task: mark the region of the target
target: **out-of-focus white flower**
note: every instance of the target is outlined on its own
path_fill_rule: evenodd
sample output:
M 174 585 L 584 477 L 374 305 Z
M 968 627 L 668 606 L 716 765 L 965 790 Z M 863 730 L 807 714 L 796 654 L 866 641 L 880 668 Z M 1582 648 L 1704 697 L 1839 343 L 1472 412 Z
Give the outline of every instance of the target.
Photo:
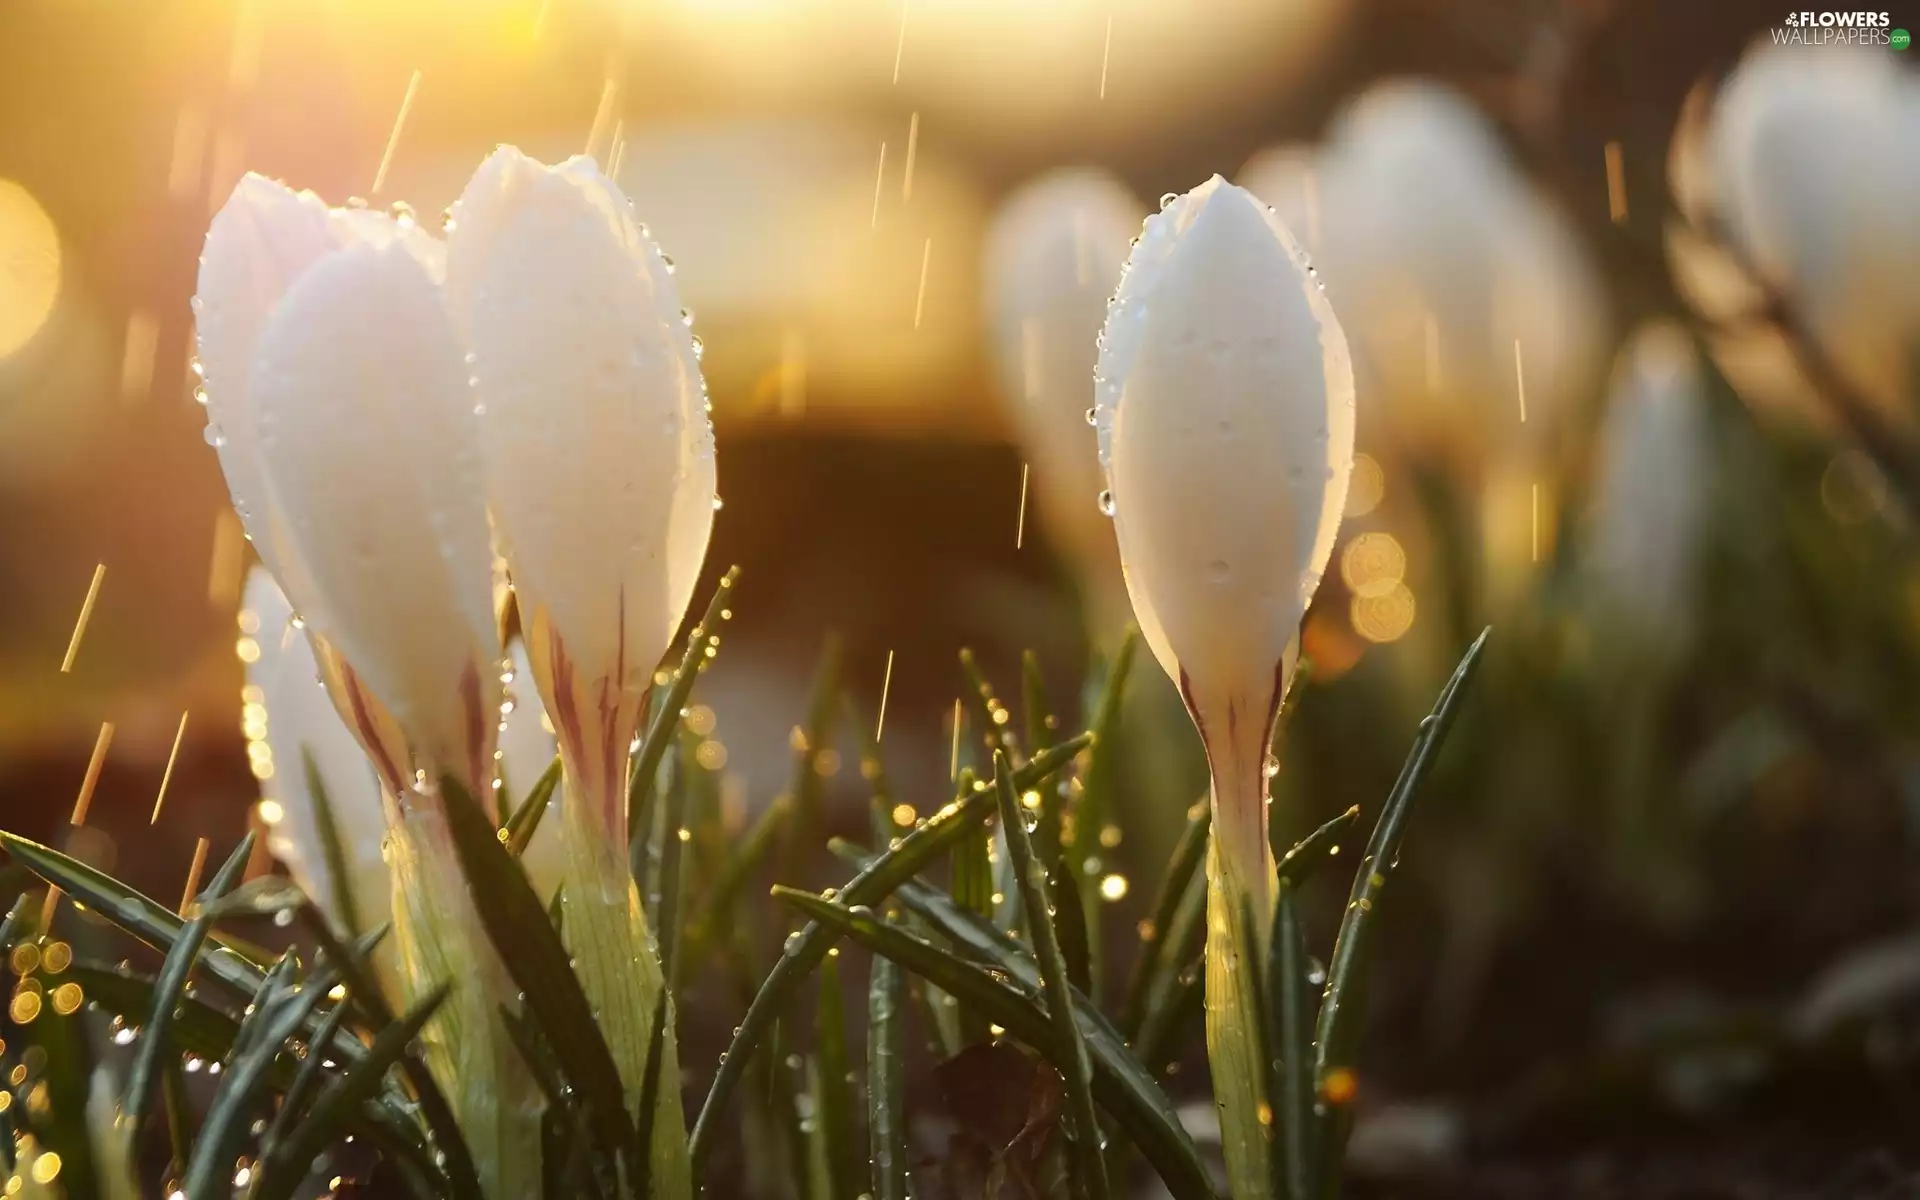
M 1616 363 L 1601 440 L 1599 474 L 1594 498 L 1591 550 L 1592 578 L 1606 617 L 1623 622 L 1632 637 L 1667 648 L 1684 642 L 1692 627 L 1694 573 L 1713 482 L 1708 424 L 1699 363 L 1690 337 L 1676 325 L 1660 323 L 1637 330 Z
M 357 931 L 365 932 L 388 920 L 391 888 L 381 850 L 387 824 L 379 784 L 364 754 L 322 686 L 319 667 L 308 639 L 292 624 L 293 612 L 283 593 L 265 569 L 256 568 L 249 576 L 243 596 L 242 620 L 259 651 L 247 665 L 242 717 L 250 745 L 264 743 L 269 773 L 260 782 L 269 828 L 269 849 L 288 866 L 303 890 L 340 921 L 350 913 Z M 332 877 L 305 761 L 309 755 L 325 791 L 348 871 L 345 880 Z
M 1096 385 L 1098 439 L 1127 587 L 1143 633 L 1164 669 L 1176 681 L 1206 746 L 1213 778 L 1214 840 L 1209 860 L 1208 1042 L 1233 1194 L 1262 1196 L 1269 1187 L 1258 1037 L 1248 1021 L 1247 966 L 1258 963 L 1273 885 L 1267 827 L 1265 758 L 1270 727 L 1296 661 L 1298 628 L 1329 558 L 1345 501 L 1354 452 L 1354 383 L 1347 342 L 1302 250 L 1282 222 L 1251 194 L 1216 177 L 1150 216 L 1126 267 L 1103 334 Z
M 1120 581 L 1112 533 L 1094 500 L 1104 485 L 1094 443 L 1085 425 L 1093 396 L 1092 376 L 1108 300 L 1144 211 L 1122 182 L 1095 169 L 1057 171 L 1020 189 L 1000 210 L 988 235 L 985 271 L 989 321 L 1003 397 L 1031 463 L 1030 491 L 1050 536 L 1057 541 L 1095 603 L 1118 593 Z
M 1604 314 L 1594 277 L 1565 221 L 1512 165 L 1486 121 L 1466 99 L 1438 85 L 1400 81 L 1381 85 L 1361 97 L 1336 123 L 1325 147 L 1281 146 L 1257 154 L 1240 173 L 1242 184 L 1275 207 L 1312 255 L 1353 344 L 1367 441 L 1476 467 L 1548 432 L 1569 398 L 1594 381 L 1605 341 Z
M 514 581 L 532 664 L 574 786 L 596 812 L 611 839 L 625 844 L 626 759 L 656 668 L 684 614 L 704 556 L 715 507 L 715 458 L 698 353 L 666 260 L 634 218 L 625 197 L 583 156 L 550 168 L 503 147 L 478 170 L 456 207 L 448 254 L 448 306 L 468 345 L 473 400 L 478 402 L 490 508 Z
M 413 223 L 368 212 L 328 212 L 317 199 L 249 174 L 209 229 L 197 299 L 212 439 L 247 530 L 276 578 L 315 634 L 337 655 L 335 698 L 391 792 L 404 795 L 417 775 L 451 772 L 488 806 L 500 683 L 490 595 L 491 564 L 474 426 L 459 349 L 438 294 L 441 252 Z
M 1887 417 L 1911 426 L 1914 383 L 1920 368 L 1920 190 L 1920 84 L 1889 55 L 1795 51 L 1762 45 L 1751 52 L 1722 89 L 1706 132 L 1704 201 L 1716 205 L 1737 249 L 1767 283 L 1778 289 L 1840 373 Z

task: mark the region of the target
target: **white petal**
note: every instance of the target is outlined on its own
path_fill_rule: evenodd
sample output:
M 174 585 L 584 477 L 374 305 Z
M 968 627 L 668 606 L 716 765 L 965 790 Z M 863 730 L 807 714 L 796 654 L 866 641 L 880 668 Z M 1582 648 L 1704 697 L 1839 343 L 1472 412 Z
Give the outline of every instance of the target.
M 1271 713 L 1247 710 L 1277 701 L 1282 660 L 1325 568 L 1342 510 L 1352 457 L 1354 422 L 1352 370 L 1341 329 L 1291 234 L 1252 195 L 1215 178 L 1148 219 L 1110 314 L 1100 364 L 1100 445 L 1115 506 L 1116 530 L 1130 594 L 1148 643 L 1205 725 L 1235 705 L 1237 722 L 1258 723 Z
M 1920 154 L 1920 85 L 1887 54 L 1768 47 L 1750 56 L 1727 83 L 1712 120 L 1708 149 L 1728 226 L 1747 255 L 1769 280 L 1787 292 L 1789 301 L 1843 373 L 1891 418 L 1910 424 L 1914 345 L 1920 344 Z
M 1463 97 L 1439 85 L 1391 81 L 1367 92 L 1337 120 L 1327 143 L 1309 158 L 1299 146 L 1261 153 L 1242 171 L 1241 182 L 1274 206 L 1309 246 L 1352 345 L 1361 392 L 1372 399 L 1362 417 L 1366 441 L 1472 467 L 1550 434 L 1569 401 L 1594 382 L 1604 341 L 1604 311 L 1595 279 L 1566 220 L 1513 167 L 1484 117 Z M 1519 418 L 1522 373 L 1528 413 Z M 1515 343 L 1525 365 L 1516 369 Z
M 293 609 L 268 573 L 256 568 L 248 577 L 242 607 L 255 623 L 259 657 L 246 667 L 247 684 L 260 689 L 257 702 L 265 709 L 266 742 L 272 754 L 273 774 L 261 783 L 262 798 L 278 803 L 282 817 L 269 834 L 270 849 L 289 866 L 301 887 L 338 918 L 341 888 L 350 890 L 361 929 L 370 929 L 386 920 L 391 894 L 381 848 L 387 825 L 377 781 L 364 753 L 341 719 L 321 683 L 319 669 L 307 636 L 292 624 Z M 346 881 L 331 877 L 304 757 L 310 755 L 326 793 L 351 875 Z
M 458 348 L 435 288 L 417 259 L 402 246 L 358 245 L 335 253 L 310 270 L 288 294 L 260 339 L 251 385 L 259 412 L 262 457 L 267 478 L 320 595 L 325 622 L 317 627 L 406 731 L 429 771 L 451 771 L 476 788 L 489 779 L 500 692 L 498 643 L 491 608 L 491 561 L 471 407 Z
M 564 647 L 574 694 L 556 698 L 552 656 L 533 656 L 556 724 L 597 706 L 628 725 L 689 602 L 711 529 L 716 480 L 712 436 L 698 362 L 676 289 L 658 250 L 639 229 L 619 192 L 584 158 L 548 169 L 502 149 L 477 174 L 458 210 L 449 246 L 448 291 L 456 323 L 470 330 L 471 367 L 484 408 L 481 430 L 491 511 L 535 648 L 550 631 Z M 624 758 L 624 736 L 615 734 L 581 751 Z
M 1060 542 L 1083 576 L 1114 571 L 1112 534 L 1095 501 L 1103 486 L 1094 437 L 1084 415 L 1093 403 L 1092 374 L 1106 305 L 1143 215 L 1141 203 L 1117 179 L 1096 170 L 1078 169 L 1055 172 L 1021 189 L 1002 207 L 989 234 L 986 255 L 986 292 L 1003 397 L 1032 464 L 1032 492 L 1051 536 Z
M 1600 471 L 1595 491 L 1591 553 L 1594 582 L 1610 616 L 1626 621 L 1636 636 L 1670 646 L 1685 639 L 1693 620 L 1693 574 L 1713 483 L 1710 434 L 1700 369 L 1691 338 L 1678 326 L 1654 324 L 1637 331 L 1617 362 L 1601 437 Z
M 273 509 L 262 480 L 256 410 L 247 390 L 255 349 L 263 328 L 289 289 L 312 266 L 340 246 L 325 204 L 310 192 L 297 193 L 276 182 L 248 172 L 211 222 L 201 257 L 195 301 L 197 350 L 204 376 L 211 433 L 236 510 L 261 557 L 271 571 L 307 605 L 312 590 L 288 544 L 284 518 Z

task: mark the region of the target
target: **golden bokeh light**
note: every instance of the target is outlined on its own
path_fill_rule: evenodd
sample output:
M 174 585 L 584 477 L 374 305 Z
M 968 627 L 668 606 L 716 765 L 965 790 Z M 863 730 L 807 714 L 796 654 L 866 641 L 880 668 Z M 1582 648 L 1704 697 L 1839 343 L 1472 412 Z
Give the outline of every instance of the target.
M 1406 575 L 1407 557 L 1403 547 L 1390 533 L 1368 532 L 1359 535 L 1350 541 L 1342 553 L 1340 567 L 1342 579 L 1356 597 L 1373 597 L 1385 595 L 1401 584 Z
M 1403 583 L 1396 581 L 1387 591 L 1372 595 L 1355 595 L 1351 601 L 1350 618 L 1354 630 L 1369 641 L 1381 644 L 1397 641 L 1411 629 L 1416 615 L 1415 596 Z
M 40 331 L 51 315 L 60 292 L 62 255 L 57 228 L 40 204 L 20 183 L 0 178 L 0 361 L 12 356 Z
M 1344 513 L 1347 518 L 1360 518 L 1371 514 L 1385 499 L 1386 483 L 1384 471 L 1376 459 L 1366 453 L 1356 454 L 1353 462 Z

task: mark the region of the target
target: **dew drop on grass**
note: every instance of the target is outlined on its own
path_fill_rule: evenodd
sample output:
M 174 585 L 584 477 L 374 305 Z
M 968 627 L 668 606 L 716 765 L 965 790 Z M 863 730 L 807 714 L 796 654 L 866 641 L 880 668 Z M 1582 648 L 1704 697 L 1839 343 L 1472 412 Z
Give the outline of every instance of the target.
M 1097 504 L 1100 511 L 1103 515 L 1110 517 L 1115 516 L 1116 506 L 1112 490 L 1102 490 L 1097 497 Z

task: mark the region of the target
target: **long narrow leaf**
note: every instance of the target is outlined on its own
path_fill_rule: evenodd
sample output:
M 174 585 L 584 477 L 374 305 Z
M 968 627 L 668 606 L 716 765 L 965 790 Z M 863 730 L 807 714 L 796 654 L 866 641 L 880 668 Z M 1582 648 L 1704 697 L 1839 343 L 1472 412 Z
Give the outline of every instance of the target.
M 670 989 L 679 963 L 678 951 L 681 940 L 681 918 L 685 893 L 683 873 L 687 842 L 691 835 L 687 827 L 687 810 L 693 772 L 698 769 L 693 756 L 694 748 L 683 733 L 678 755 L 668 763 L 669 781 L 665 796 L 658 897 L 652 908 L 663 978 Z
M 1433 766 L 1489 636 L 1489 628 L 1472 643 L 1441 692 L 1432 713 L 1422 721 L 1413 746 L 1375 826 L 1356 875 L 1330 963 L 1316 1031 L 1318 1089 L 1328 1104 L 1319 1157 L 1323 1190 L 1336 1190 L 1352 1115 L 1345 1101 L 1351 1098 L 1351 1089 L 1337 1084 L 1336 1072 L 1351 1080 L 1359 1034 L 1362 999 L 1372 959 L 1370 951 L 1377 922 L 1372 918 L 1374 909 L 1395 866 L 1411 804 Z M 1329 1089 L 1329 1079 L 1336 1079 L 1336 1087 Z
M 340 1077 L 329 1083 L 305 1118 L 271 1156 L 261 1162 L 251 1200 L 287 1200 L 308 1174 L 313 1159 L 332 1141 L 340 1136 L 352 1112 L 382 1088 L 387 1071 L 404 1053 L 448 995 L 452 985 L 444 983 L 419 1001 L 402 1019 L 379 1032 L 364 1058 Z M 475 810 L 475 818 L 484 826 L 489 822 Z
M 143 1034 L 130 1068 L 122 1105 L 130 1129 L 141 1129 L 162 1056 L 169 1052 L 169 1037 L 181 996 L 214 918 L 202 915 L 187 921 L 163 962 L 154 990 L 153 1006 L 143 1026 Z M 237 880 L 251 853 L 255 837 L 249 833 L 207 884 L 197 900 L 203 908 L 225 895 Z
M 645 833 L 635 816 L 646 804 L 646 795 L 653 787 L 658 769 L 698 675 L 710 657 L 709 652 L 717 649 L 719 624 L 730 617 L 729 601 L 741 569 L 736 564 L 721 577 L 698 624 L 689 631 L 686 650 L 655 711 L 630 773 L 628 796 L 629 834 L 632 855 L 643 853 Z
M 0 847 L 48 883 L 58 886 L 73 900 L 164 955 L 172 949 L 188 923 L 174 911 L 92 867 L 54 849 L 0 830 Z M 202 969 L 238 999 L 252 995 L 264 977 L 265 966 L 242 953 L 231 940 L 209 933 L 206 940 L 215 944 L 200 955 Z
M 506 825 L 508 849 L 516 856 L 522 854 L 531 842 L 550 805 L 551 800 L 561 781 L 563 773 L 562 759 L 557 754 L 537 779 L 526 797 L 510 816 Z
M 868 994 L 867 1088 L 871 1195 L 876 1200 L 908 1200 L 908 1153 L 905 1104 L 904 988 L 901 967 L 882 955 L 872 956 Z
M 564 947 L 549 920 L 544 906 L 520 867 L 497 838 L 490 822 L 457 781 L 449 778 L 442 781 L 448 827 L 476 909 L 491 942 L 526 999 L 526 1007 L 558 1059 L 570 1085 L 578 1090 L 594 1121 L 596 1141 L 610 1160 L 633 1163 L 643 1156 L 626 1112 L 619 1073 Z
M 1292 886 L 1282 885 L 1278 891 L 1268 963 L 1266 1002 L 1268 1006 L 1267 1054 L 1269 1059 L 1268 1093 L 1274 1098 L 1277 1125 L 1273 1191 L 1276 1200 L 1311 1200 L 1317 1192 L 1315 1155 L 1318 1150 L 1318 1120 L 1313 1100 L 1313 997 L 1308 975 L 1311 967 Z
M 830 955 L 822 964 L 819 974 L 820 991 L 815 1016 L 817 1057 L 820 1071 L 820 1084 L 815 1118 L 825 1141 L 828 1165 L 833 1183 L 830 1196 L 854 1196 L 867 1191 L 865 1157 L 861 1152 L 852 1073 L 847 1046 L 843 992 L 836 957 Z
M 285 1045 L 325 997 L 326 988 L 310 984 L 302 990 L 284 992 L 256 1010 L 260 1024 L 258 1032 L 233 1060 L 211 1105 L 185 1171 L 184 1185 L 188 1200 L 215 1200 L 232 1195 L 232 1163 L 246 1142 L 255 1110 L 261 1105 L 273 1061 L 280 1056 Z
M 721 1062 L 689 1142 L 696 1179 L 718 1133 L 721 1114 L 770 1027 L 788 1005 L 799 985 L 825 955 L 834 936 L 817 923 L 793 935 L 758 989 Z M 980 792 L 957 797 L 949 805 L 914 828 L 877 861 L 839 891 L 848 905 L 880 903 L 902 882 L 914 876 L 953 844 L 971 825 L 984 819 L 995 803 L 992 793 Z M 1030 761 L 1014 778 L 1016 788 L 1035 787 L 1068 764 L 1092 736 L 1083 734 Z
M 794 889 L 776 888 L 775 895 L 804 914 L 917 975 L 982 1008 L 1011 1035 L 1044 1054 L 1053 1055 L 1055 1033 L 1036 987 L 1029 987 L 1015 977 L 967 962 L 927 941 L 881 921 L 865 906 L 846 907 Z M 1119 1038 L 1080 996 L 1074 1000 L 1092 1066 L 1094 1096 L 1152 1165 L 1175 1200 L 1212 1200 L 1214 1194 L 1204 1165 L 1168 1099 Z M 1024 972 L 1037 980 L 1037 970 L 1031 959 L 1024 959 Z
M 1083 907 L 1094 911 L 1098 905 L 1096 872 L 1089 872 L 1089 861 L 1100 854 L 1099 835 L 1106 822 L 1118 776 L 1120 745 L 1119 732 L 1125 691 L 1140 640 L 1138 629 L 1129 626 L 1107 672 L 1093 716 L 1094 743 L 1089 751 L 1081 781 L 1082 786 L 1072 811 L 1073 840 L 1069 856 L 1082 893 Z M 1096 982 L 1101 976 L 1102 952 L 1097 928 L 1089 928 L 1089 951 Z
M 350 881 L 354 878 L 348 867 L 349 860 L 342 841 L 334 810 L 318 765 L 309 747 L 303 743 L 300 747 L 302 766 L 319 834 L 327 875 L 333 885 L 332 904 L 349 937 L 358 936 L 363 927 Z
M 1074 1171 L 1083 1200 L 1106 1200 L 1108 1183 L 1091 1083 L 1092 1067 L 1073 1007 L 1071 975 L 1051 918 L 1054 908 L 1047 889 L 1043 867 L 1034 859 L 1017 790 L 1012 781 L 1013 766 L 1005 750 L 995 750 L 993 764 L 1001 823 L 1010 852 L 1017 885 L 1021 890 L 1031 943 L 1041 974 L 1049 1019 L 1054 1033 L 1054 1062 L 1064 1079 L 1072 1134 Z
M 1203 798 L 1188 809 L 1187 821 L 1158 886 L 1151 916 L 1142 930 L 1142 947 L 1134 962 L 1126 989 L 1119 1019 L 1119 1027 L 1131 1036 L 1138 1032 L 1153 978 L 1182 897 L 1186 894 L 1189 883 L 1204 861 L 1211 824 L 1211 805 Z
M 669 995 L 664 987 L 657 999 L 651 1018 L 648 1056 L 644 1070 L 638 1110 L 639 1116 L 636 1140 L 639 1145 L 651 1147 L 652 1143 L 653 1122 L 657 1111 L 664 1055 L 664 1038 Z M 634 1196 L 643 1198 L 651 1195 L 651 1155 L 642 1156 L 638 1175 L 632 1190 Z

